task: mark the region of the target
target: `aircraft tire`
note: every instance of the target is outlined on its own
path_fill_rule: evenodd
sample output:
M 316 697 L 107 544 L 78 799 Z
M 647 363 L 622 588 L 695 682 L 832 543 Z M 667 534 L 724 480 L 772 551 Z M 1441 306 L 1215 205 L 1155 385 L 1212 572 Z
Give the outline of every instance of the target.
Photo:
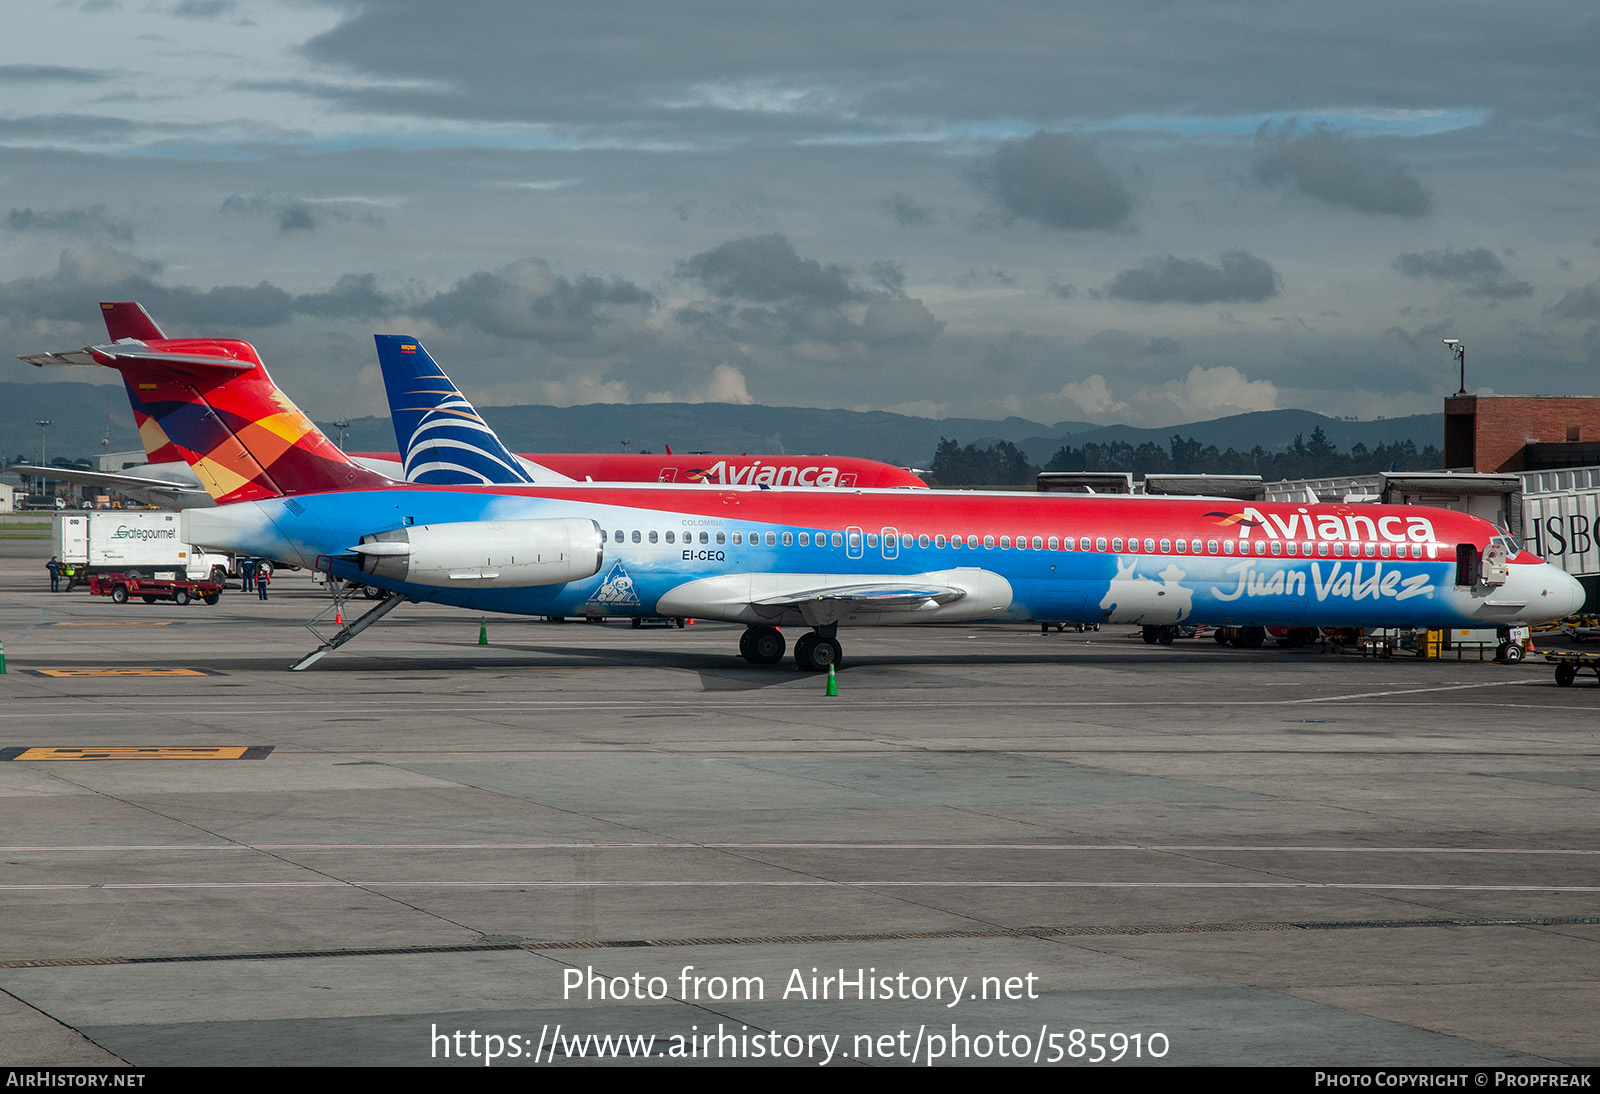
M 831 667 L 837 669 L 842 664 L 842 649 L 840 644 L 835 638 L 820 637 L 812 651 L 811 660 L 816 671 L 825 671 Z
M 1240 648 L 1256 649 L 1264 645 L 1265 639 L 1265 628 L 1255 626 L 1239 628 L 1234 644 Z
M 1145 626 L 1141 628 L 1141 636 L 1145 644 L 1155 644 L 1157 641 L 1157 628 L 1153 626 Z
M 812 661 L 812 654 L 819 636 L 814 632 L 808 632 L 797 639 L 794 645 L 794 656 L 797 668 L 801 671 L 816 671 L 816 667 Z
M 1163 645 L 1172 645 L 1176 636 L 1175 628 L 1168 626 L 1157 627 L 1156 640 Z
M 1500 646 L 1497 652 L 1497 659 L 1506 664 L 1518 664 L 1524 659 L 1525 651 L 1521 645 L 1508 642 Z
M 1568 663 L 1558 663 L 1555 668 L 1555 682 L 1562 687 L 1570 687 L 1576 680 L 1578 673 L 1577 667 Z
M 1213 634 L 1214 643 L 1221 645 L 1225 645 L 1229 643 L 1231 637 L 1228 628 L 1217 628 Z
M 777 663 L 782 660 L 786 647 L 785 639 L 776 627 L 754 627 L 746 630 L 746 639 L 741 639 L 741 652 L 748 646 L 747 660 L 755 664 L 769 665 Z

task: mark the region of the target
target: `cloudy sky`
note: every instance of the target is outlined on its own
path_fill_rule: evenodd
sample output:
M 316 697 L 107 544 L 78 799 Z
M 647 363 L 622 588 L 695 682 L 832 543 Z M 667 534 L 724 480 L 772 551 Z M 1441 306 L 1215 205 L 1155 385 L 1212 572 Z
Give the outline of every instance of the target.
M 1156 426 L 1278 406 L 1365 417 L 1435 411 L 1457 379 L 1443 336 L 1465 341 L 1471 390 L 1600 395 L 1600 7 L 1577 0 L 1517 4 L 1138 0 L 836 0 L 631 2 L 486 0 L 8 0 L 0 46 L 0 344 L 7 356 L 103 341 L 96 300 L 140 299 L 172 335 L 236 336 L 257 343 L 279 383 L 318 418 L 384 412 L 371 334 L 417 334 L 471 396 L 487 403 L 709 400 Z M 85 378 L 17 364 L 7 379 Z

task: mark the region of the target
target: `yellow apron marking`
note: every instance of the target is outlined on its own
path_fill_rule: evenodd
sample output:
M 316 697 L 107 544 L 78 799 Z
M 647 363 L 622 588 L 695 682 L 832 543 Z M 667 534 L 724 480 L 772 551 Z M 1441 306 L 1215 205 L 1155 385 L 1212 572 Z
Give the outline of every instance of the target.
M 220 760 L 263 759 L 275 746 L 160 747 L 83 746 L 79 747 L 44 747 L 8 748 L 0 751 L 0 760 L 18 761 L 144 760 Z

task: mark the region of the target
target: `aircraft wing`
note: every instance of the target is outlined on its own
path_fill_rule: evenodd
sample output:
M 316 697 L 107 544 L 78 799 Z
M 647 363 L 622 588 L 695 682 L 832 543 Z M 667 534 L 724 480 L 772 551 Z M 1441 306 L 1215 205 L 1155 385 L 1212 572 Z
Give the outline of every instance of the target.
M 775 608 L 802 608 L 806 605 L 820 606 L 827 604 L 848 608 L 851 612 L 891 612 L 920 610 L 930 602 L 941 605 L 959 600 L 967 595 L 967 590 L 947 585 L 863 584 L 848 584 L 821 588 L 796 590 L 753 601 L 752 605 L 759 610 Z
M 784 573 L 725 574 L 691 581 L 667 591 L 658 602 L 657 611 L 664 615 L 710 614 L 707 607 L 715 605 L 717 618 L 759 623 L 803 621 L 809 627 L 860 616 L 924 615 L 931 619 L 982 618 L 1006 611 L 1012 600 L 1012 588 L 1002 576 L 976 567 L 905 575 L 859 575 Z

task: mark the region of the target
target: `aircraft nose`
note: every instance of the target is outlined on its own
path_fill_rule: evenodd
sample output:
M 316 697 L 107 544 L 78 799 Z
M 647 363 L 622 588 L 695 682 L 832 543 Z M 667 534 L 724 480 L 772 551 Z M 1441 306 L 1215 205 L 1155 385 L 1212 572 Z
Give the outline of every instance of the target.
M 1588 598 L 1583 586 L 1574 578 L 1557 567 L 1549 566 L 1555 573 L 1551 575 L 1552 581 L 1551 598 L 1554 602 L 1553 607 L 1560 607 L 1563 617 L 1576 614 Z

